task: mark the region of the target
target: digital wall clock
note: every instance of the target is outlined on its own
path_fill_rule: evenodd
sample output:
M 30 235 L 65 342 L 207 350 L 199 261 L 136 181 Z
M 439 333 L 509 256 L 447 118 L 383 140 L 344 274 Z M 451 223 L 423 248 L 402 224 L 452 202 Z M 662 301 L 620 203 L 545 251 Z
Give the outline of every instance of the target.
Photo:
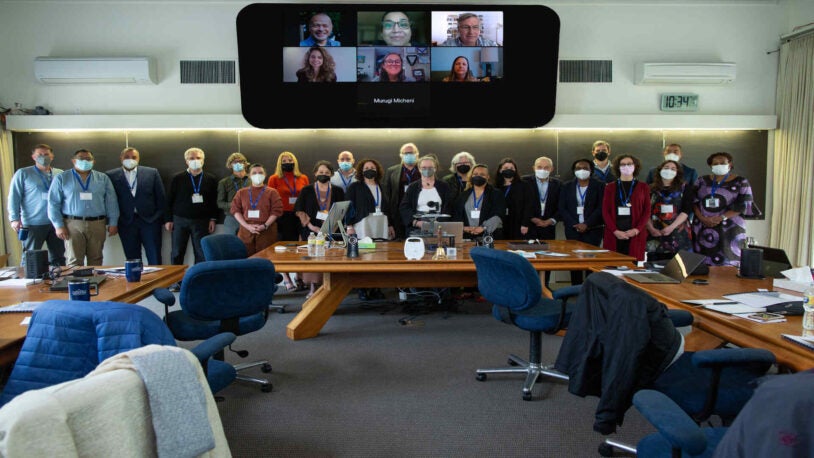
M 698 101 L 699 97 L 697 94 L 683 93 L 665 93 L 661 95 L 660 111 L 679 112 L 690 112 L 698 110 Z

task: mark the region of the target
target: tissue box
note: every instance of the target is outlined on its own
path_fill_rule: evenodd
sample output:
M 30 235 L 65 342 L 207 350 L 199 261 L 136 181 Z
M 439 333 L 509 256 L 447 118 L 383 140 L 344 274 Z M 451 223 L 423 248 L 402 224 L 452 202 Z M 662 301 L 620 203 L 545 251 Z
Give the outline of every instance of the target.
M 358 242 L 358 247 L 361 249 L 375 249 L 376 245 L 375 242 Z
M 785 279 L 781 279 L 775 278 L 773 281 L 773 288 L 781 288 L 795 291 L 799 292 L 803 292 L 809 287 L 809 283 Z

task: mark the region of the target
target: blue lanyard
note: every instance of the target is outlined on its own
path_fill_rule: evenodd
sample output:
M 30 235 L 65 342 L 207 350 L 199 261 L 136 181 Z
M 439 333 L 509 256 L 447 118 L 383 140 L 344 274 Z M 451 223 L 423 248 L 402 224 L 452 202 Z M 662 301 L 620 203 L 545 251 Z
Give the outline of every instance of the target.
M 323 211 L 327 210 L 329 201 L 330 201 L 331 187 L 329 186 L 326 192 L 326 196 L 325 203 L 323 206 L 322 200 L 320 196 L 320 191 L 317 183 L 314 183 L 315 190 L 318 198 L 318 204 L 321 211 Z
M 507 186 L 506 185 L 504 193 L 504 197 L 507 197 L 509 192 L 510 192 L 512 184 L 511 186 L 511 184 Z
M 137 178 L 136 169 L 135 169 L 131 172 L 134 176 L 134 177 L 131 183 L 128 179 L 128 185 L 131 192 L 132 192 L 135 187 L 137 182 Z
M 92 175 L 90 172 L 87 179 L 87 183 L 83 184 L 81 178 L 75 170 L 76 169 L 71 169 L 75 178 L 80 185 L 81 188 L 83 192 L 88 192 L 88 190 Z
M 200 189 L 202 182 L 203 176 L 203 172 L 199 173 L 199 177 L 197 185 L 196 186 L 195 179 L 195 178 L 191 173 L 189 174 L 191 179 L 193 190 L 193 194 L 200 194 Z
M 580 205 L 578 206 L 583 206 L 584 208 L 585 195 L 587 194 L 588 186 L 585 187 L 585 191 L 583 192 L 579 189 L 581 188 L 578 182 L 576 184 L 577 191 L 580 201 Z
M 540 202 L 544 205 L 547 200 L 547 196 L 550 190 L 550 183 L 546 188 L 545 194 L 542 193 L 543 183 L 541 183 L 538 179 L 537 181 L 537 185 L 538 195 L 540 198 Z
M 243 186 L 243 180 L 233 176 L 232 179 L 235 192 L 239 191 Z
M 712 183 L 711 192 L 711 196 L 714 196 L 718 188 L 724 183 L 725 183 L 729 175 L 729 173 L 727 173 L 721 181 L 720 183 L 716 182 L 713 178 Z
M 347 191 L 348 187 L 351 183 L 353 179 L 354 175 L 351 175 L 349 179 L 347 181 L 345 178 L 344 174 L 340 172 L 339 171 L 339 175 L 342 181 L 343 185 L 343 187 L 342 185 L 344 191 Z
M 629 202 L 630 200 L 636 184 L 636 179 L 634 178 L 631 183 L 630 191 L 626 198 L 623 194 L 622 183 L 621 179 L 617 180 L 618 193 L 620 201 L 621 201 L 622 205 L 626 206 L 630 206 Z
M 403 174 L 405 177 L 408 185 L 411 183 L 414 177 L 417 168 L 414 167 L 413 169 L 409 171 L 402 165 L 402 170 Z
M 256 209 L 264 192 L 266 188 L 265 185 L 260 192 L 257 199 L 253 201 L 251 186 L 248 190 L 249 199 L 250 203 L 250 207 L 253 211 L 254 210 Z
M 478 199 L 475 198 L 475 194 L 474 188 L 472 192 L 472 193 L 474 205 L 474 210 L 478 210 L 483 199 L 485 194 L 485 189 L 484 192 L 480 195 L 482 196 Z
M 380 195 L 379 186 L 377 183 L 376 188 L 376 196 L 374 202 L 374 206 L 377 208 L 381 207 L 380 206 Z
M 599 168 L 595 168 L 595 174 L 599 175 L 601 177 L 602 181 L 605 181 L 607 178 L 608 174 L 610 171 L 611 170 L 609 166 L 608 169 L 605 171 L 600 170 Z
M 287 178 L 284 174 L 283 179 L 290 192 L 291 197 L 297 197 L 296 182 L 296 177 L 295 179 L 293 187 L 292 186 L 289 182 Z
M 53 177 L 52 173 L 48 172 L 50 173 L 46 176 L 42 171 L 41 172 L 37 166 L 34 166 L 35 171 L 37 172 L 44 186 L 44 191 L 47 192 L 49 191 L 50 185 Z
M 464 189 L 464 182 L 460 176 L 459 176 L 456 172 L 455 177 L 458 183 L 458 190 L 460 191 Z

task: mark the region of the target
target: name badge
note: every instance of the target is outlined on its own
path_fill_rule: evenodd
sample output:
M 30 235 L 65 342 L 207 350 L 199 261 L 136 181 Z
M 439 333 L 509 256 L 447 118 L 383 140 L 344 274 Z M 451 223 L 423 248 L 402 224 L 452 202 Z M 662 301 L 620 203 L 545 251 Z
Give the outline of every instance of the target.
M 510 211 L 509 208 L 506 208 L 505 215 L 508 216 L 509 216 Z
M 470 213 L 470 218 L 475 219 L 480 219 L 480 215 L 481 211 L 479 210 L 472 210 Z
M 576 209 L 577 216 L 578 215 L 583 215 L 584 213 L 584 206 L 578 206 Z
M 260 210 L 249 210 L 248 213 L 248 218 L 260 218 Z
M 673 213 L 673 205 L 663 204 L 661 206 L 661 212 L 662 214 L 666 214 Z
M 618 206 L 618 213 L 616 213 L 620 216 L 629 216 L 631 213 L 631 209 L 628 207 L 624 206 L 620 206 L 619 208 Z
M 193 204 L 198 203 L 203 203 L 203 197 L 201 194 L 197 193 L 192 195 L 192 199 L 191 199 Z
M 409 185 L 405 185 L 404 188 L 404 192 L 408 191 L 407 190 Z
M 316 215 L 317 219 L 323 221 L 327 219 L 329 211 L 319 211 Z
M 87 201 L 89 201 L 93 199 L 92 194 L 91 192 L 80 192 L 80 200 Z
M 542 216 L 545 212 L 545 206 L 546 206 L 545 202 L 541 202 L 540 205 L 540 210 Z
M 719 205 L 719 199 L 717 198 L 707 198 L 705 201 L 705 205 L 709 208 L 717 208 Z
M 288 202 L 293 205 L 294 204 L 296 203 L 297 199 L 297 197 L 289 197 Z
M 383 214 L 382 213 L 382 212 L 380 207 L 376 207 L 375 210 L 374 214 L 379 215 Z
M 41 195 L 42 200 L 47 201 L 48 199 L 49 193 L 47 192 L 42 192 Z

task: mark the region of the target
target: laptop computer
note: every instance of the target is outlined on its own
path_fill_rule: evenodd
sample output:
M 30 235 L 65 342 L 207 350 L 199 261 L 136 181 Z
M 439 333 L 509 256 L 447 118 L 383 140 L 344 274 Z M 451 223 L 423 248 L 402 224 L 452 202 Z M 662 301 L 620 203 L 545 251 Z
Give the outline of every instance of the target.
M 96 276 L 84 277 L 75 277 L 71 276 L 63 277 L 57 280 L 50 286 L 49 291 L 55 292 L 68 291 L 68 282 L 72 280 L 79 279 L 87 279 L 90 284 L 95 284 L 98 288 L 101 283 L 105 281 L 107 277 L 103 275 L 94 275 Z
M 676 284 L 680 283 L 690 275 L 700 264 L 704 262 L 705 256 L 687 251 L 681 250 L 669 261 L 660 272 L 636 273 L 628 273 L 624 274 L 625 277 L 640 283 L 646 283 L 650 284 L 659 283 L 671 283 Z
M 771 278 L 784 278 L 781 272 L 788 269 L 792 268 L 791 262 L 784 250 L 770 247 L 755 245 L 749 245 L 750 248 L 760 249 L 763 251 L 762 258 L 762 275 Z

